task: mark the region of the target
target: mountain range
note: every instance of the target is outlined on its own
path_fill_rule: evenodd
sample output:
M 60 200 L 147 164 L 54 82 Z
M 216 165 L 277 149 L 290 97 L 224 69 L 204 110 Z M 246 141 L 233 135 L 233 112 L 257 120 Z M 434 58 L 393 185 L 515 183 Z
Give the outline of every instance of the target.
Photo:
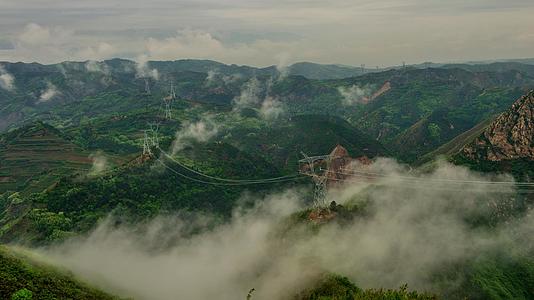
M 53 65 L 0 62 L 3 81 L 0 91 L 0 241 L 33 247 L 51 246 L 90 233 L 106 218 L 113 218 L 117 224 L 140 224 L 157 217 L 182 212 L 200 212 L 216 216 L 216 224 L 224 224 L 236 216 L 235 207 L 252 207 L 247 199 L 267 197 L 272 193 L 290 190 L 304 191 L 306 200 L 312 198 L 312 181 L 306 178 L 290 181 L 274 181 L 267 185 L 250 186 L 234 184 L 245 178 L 251 183 L 267 178 L 286 178 L 298 173 L 299 161 L 305 156 L 327 155 L 336 145 L 343 145 L 352 156 L 379 160 L 388 157 L 403 163 L 416 174 L 427 172 L 444 160 L 483 174 L 507 174 L 524 183 L 530 183 L 534 174 L 534 66 L 525 61 L 438 65 L 432 64 L 372 70 L 347 66 L 299 63 L 283 68 L 228 65 L 208 60 L 151 61 L 143 65 L 122 58 L 98 62 L 65 62 Z M 513 291 L 527 299 L 532 295 L 532 285 L 515 286 L 519 276 L 534 277 L 531 258 L 500 258 L 501 254 L 489 253 L 491 263 L 479 260 L 465 262 L 466 267 L 450 266 L 437 272 L 436 283 L 457 267 L 462 275 L 461 289 L 446 293 L 454 298 L 477 295 L 490 298 Z M 314 286 L 297 293 L 301 299 L 319 299 L 325 292 L 358 295 L 364 299 L 381 299 L 382 293 L 416 299 L 433 299 L 434 295 L 400 290 L 362 290 L 342 276 L 331 275 L 316 280 Z M 13 254 L 13 250 L 0 246 L 0 260 L 9 262 L 9 268 L 0 271 L 27 280 L 34 267 L 57 283 L 63 275 L 40 270 L 41 266 L 34 263 L 22 273 L 20 265 L 28 258 Z M 336 226 L 343 226 L 359 218 L 365 219 L 375 208 L 364 201 L 349 206 L 358 197 L 339 207 L 334 203 L 330 208 L 337 217 Z M 302 225 L 314 234 L 329 225 L 308 220 L 309 210 L 294 215 L 286 222 L 298 230 Z M 514 218 L 526 212 L 533 202 L 532 194 L 518 194 L 511 199 L 521 204 L 512 214 Z M 99 292 L 74 280 L 67 285 L 86 296 Z M 468 226 L 497 226 L 482 217 L 467 219 Z M 371 197 L 381 187 L 372 185 L 359 194 L 360 198 Z M 10 280 L 9 294 L 26 293 L 14 280 Z M 226 184 L 216 185 L 213 178 L 224 178 Z M 492 277 L 495 272 L 503 275 L 499 280 Z M 363 177 L 377 176 L 363 171 Z M 102 292 L 101 298 L 114 298 Z M 521 272 L 513 272 L 516 263 Z

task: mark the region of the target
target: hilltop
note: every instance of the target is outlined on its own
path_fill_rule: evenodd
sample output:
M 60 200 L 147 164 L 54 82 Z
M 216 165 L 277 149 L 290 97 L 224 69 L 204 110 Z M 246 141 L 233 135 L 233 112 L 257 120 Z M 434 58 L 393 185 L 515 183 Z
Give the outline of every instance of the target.
M 533 150 L 534 140 L 534 92 L 531 91 L 514 102 L 512 106 L 484 128 L 482 132 L 463 146 L 452 158 L 455 162 L 469 165 L 477 169 L 488 171 L 494 171 L 496 170 L 510 172 L 529 178 L 533 176 L 534 164 L 534 154 Z
M 528 94 L 523 96 L 512 104 L 510 109 L 503 113 L 493 121 L 490 125 L 486 127 L 483 133 L 472 142 L 461 150 L 461 155 L 469 159 L 475 160 L 496 161 L 519 159 L 527 159 L 534 160 L 534 150 L 532 146 L 534 145 L 534 90 Z
M 532 128 L 534 107 L 532 103 L 533 93 L 532 91 L 515 100 L 506 111 L 498 115 L 487 118 L 442 146 L 424 156 L 419 160 L 418 164 L 426 163 L 437 157 L 444 157 L 457 164 L 467 165 L 473 169 L 488 172 L 509 172 L 525 179 L 532 175 L 534 157 L 532 150 L 534 132 Z

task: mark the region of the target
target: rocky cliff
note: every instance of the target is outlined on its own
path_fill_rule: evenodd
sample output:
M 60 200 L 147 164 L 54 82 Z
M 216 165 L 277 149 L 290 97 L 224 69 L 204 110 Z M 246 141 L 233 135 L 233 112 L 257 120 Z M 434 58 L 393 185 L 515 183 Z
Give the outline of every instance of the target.
M 460 155 L 472 160 L 501 161 L 520 159 L 534 160 L 534 91 L 530 91 L 527 95 L 523 96 L 514 103 L 511 108 L 499 116 L 485 129 L 481 135 L 462 149 Z

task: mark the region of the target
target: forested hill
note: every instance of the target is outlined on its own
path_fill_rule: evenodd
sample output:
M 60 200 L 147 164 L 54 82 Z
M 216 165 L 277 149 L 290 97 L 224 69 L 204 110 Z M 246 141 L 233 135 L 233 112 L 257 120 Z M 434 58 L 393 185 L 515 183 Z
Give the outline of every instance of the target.
M 516 99 L 534 86 L 534 78 L 531 71 L 532 66 L 515 63 L 504 63 L 485 65 L 462 65 L 423 69 L 408 67 L 361 74 L 355 77 L 340 79 L 313 79 L 280 72 L 273 68 L 260 69 L 246 66 L 226 65 L 211 61 L 184 60 L 167 62 L 161 61 L 138 65 L 132 61 L 116 59 L 100 62 L 66 62 L 54 65 L 15 63 L 2 63 L 4 70 L 14 79 L 11 89 L 0 89 L 0 131 L 7 131 L 38 120 L 44 121 L 56 127 L 70 129 L 90 123 L 118 118 L 125 118 L 134 113 L 156 112 L 162 108 L 162 98 L 169 93 L 170 85 L 174 83 L 177 99 L 172 106 L 175 115 L 180 115 L 180 119 L 196 118 L 195 111 L 226 113 L 240 112 L 245 116 L 271 117 L 276 114 L 278 123 L 299 115 L 329 115 L 346 119 L 353 126 L 380 142 L 400 158 L 409 162 L 414 161 L 486 119 L 503 111 Z M 315 71 L 314 64 L 305 67 Z M 322 65 L 318 72 L 326 67 Z

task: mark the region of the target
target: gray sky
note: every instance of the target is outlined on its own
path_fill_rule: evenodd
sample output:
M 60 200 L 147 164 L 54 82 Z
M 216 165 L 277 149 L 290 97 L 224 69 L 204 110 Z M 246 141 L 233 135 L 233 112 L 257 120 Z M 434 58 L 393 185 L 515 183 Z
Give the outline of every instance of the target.
M 0 0 L 0 60 L 52 63 L 67 60 L 105 59 L 115 57 L 169 60 L 188 58 L 204 58 L 230 63 L 264 66 L 274 64 L 283 65 L 298 61 L 358 65 L 364 63 L 370 66 L 398 65 L 403 61 L 414 63 L 426 61 L 445 62 L 450 61 L 534 57 L 534 0 L 286 0 L 154 0 L 150 1 L 126 0 Z

